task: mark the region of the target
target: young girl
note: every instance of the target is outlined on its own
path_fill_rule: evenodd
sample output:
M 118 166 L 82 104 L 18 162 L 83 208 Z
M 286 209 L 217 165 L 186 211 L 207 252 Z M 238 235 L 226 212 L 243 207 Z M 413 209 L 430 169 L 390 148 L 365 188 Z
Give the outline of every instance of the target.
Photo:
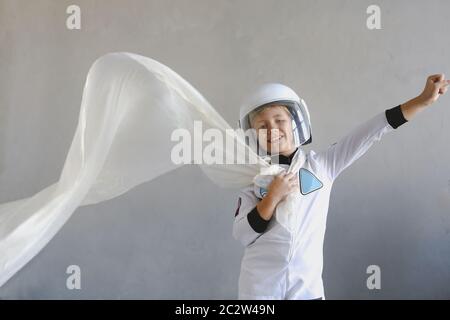
M 310 116 L 306 105 L 293 90 L 281 84 L 271 83 L 263 85 L 250 95 L 241 107 L 240 118 L 240 125 L 243 130 L 253 129 L 257 132 L 254 137 L 259 153 L 266 152 L 286 171 L 274 177 L 268 188 L 255 185 L 242 189 L 239 196 L 233 229 L 233 236 L 245 246 L 239 280 L 239 299 L 325 299 L 322 279 L 323 257 L 323 245 L 329 201 L 332 184 L 341 172 L 359 158 L 377 141 L 386 133 L 390 132 L 411 119 L 414 115 L 436 101 L 440 95 L 445 93 L 450 81 L 445 79 L 443 74 L 428 77 L 423 93 L 403 104 L 379 113 L 354 129 L 347 135 L 321 152 L 310 151 L 306 153 L 298 147 L 312 142 Z M 289 196 L 294 197 L 292 203 L 295 210 L 289 211 L 284 200 Z

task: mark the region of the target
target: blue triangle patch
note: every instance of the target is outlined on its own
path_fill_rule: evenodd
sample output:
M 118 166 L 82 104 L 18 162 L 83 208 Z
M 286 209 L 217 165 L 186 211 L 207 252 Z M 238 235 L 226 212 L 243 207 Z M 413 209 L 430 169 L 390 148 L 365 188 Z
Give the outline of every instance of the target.
M 300 190 L 303 196 L 304 195 L 308 194 L 319 189 L 323 186 L 322 182 L 308 170 L 303 168 L 301 168 L 299 172 L 300 179 Z

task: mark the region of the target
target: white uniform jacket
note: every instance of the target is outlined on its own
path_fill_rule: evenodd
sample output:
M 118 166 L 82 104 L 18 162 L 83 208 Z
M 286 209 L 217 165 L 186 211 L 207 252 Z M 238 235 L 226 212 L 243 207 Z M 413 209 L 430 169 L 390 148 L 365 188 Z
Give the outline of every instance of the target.
M 341 172 L 359 158 L 377 141 L 384 135 L 406 122 L 399 106 L 380 113 L 355 128 L 348 134 L 321 152 L 310 151 L 306 153 L 299 148 L 291 157 L 280 157 L 280 165 L 288 168 L 292 161 L 303 161 L 299 171 L 300 200 L 295 208 L 296 220 L 294 230 L 288 231 L 277 220 L 279 205 L 270 221 L 261 218 L 256 208 L 262 194 L 252 186 L 242 189 L 239 195 L 233 228 L 233 237 L 241 242 L 245 249 L 242 260 L 239 281 L 239 299 L 310 299 L 325 298 L 322 279 L 323 259 L 323 245 L 330 194 L 333 182 Z

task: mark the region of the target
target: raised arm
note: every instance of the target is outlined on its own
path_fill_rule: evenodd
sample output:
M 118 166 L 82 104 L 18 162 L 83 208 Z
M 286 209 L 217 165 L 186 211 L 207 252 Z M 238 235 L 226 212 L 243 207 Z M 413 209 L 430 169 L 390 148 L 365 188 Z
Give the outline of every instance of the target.
M 418 96 L 412 99 L 401 105 L 401 109 L 404 116 L 407 121 L 411 120 L 414 116 L 435 102 L 441 95 L 445 94 L 447 90 L 450 83 L 450 80 L 445 80 L 444 74 L 437 74 L 428 77 L 426 83 L 425 87 L 422 93 Z
M 396 107 L 384 111 L 380 113 L 353 129 L 352 131 L 325 150 L 316 154 L 317 160 L 321 162 L 328 174 L 329 179 L 332 181 L 346 168 L 362 156 L 372 146 L 374 142 L 379 141 L 383 135 L 397 128 L 411 119 L 418 113 L 437 100 L 439 96 L 445 94 L 450 81 L 445 79 L 443 74 L 428 76 L 424 90 L 420 95 Z

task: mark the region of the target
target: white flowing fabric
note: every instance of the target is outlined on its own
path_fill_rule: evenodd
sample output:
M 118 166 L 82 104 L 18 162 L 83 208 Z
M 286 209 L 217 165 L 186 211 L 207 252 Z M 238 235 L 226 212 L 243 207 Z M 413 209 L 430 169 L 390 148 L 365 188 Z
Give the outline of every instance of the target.
M 193 124 L 196 119 L 202 121 L 203 129 L 216 128 L 225 136 L 232 129 L 199 92 L 177 74 L 166 66 L 149 58 L 130 53 L 111 53 L 97 59 L 89 70 L 83 92 L 78 125 L 59 180 L 31 197 L 0 205 L 0 287 L 6 282 L 46 245 L 79 206 L 93 204 L 119 196 L 134 187 L 180 166 L 171 162 L 171 150 L 175 144 L 170 139 L 173 129 L 184 128 L 193 134 Z M 249 149 L 241 139 L 233 139 L 241 148 L 225 146 L 220 150 L 225 155 L 232 155 L 238 159 L 247 156 L 256 164 L 200 165 L 203 170 L 211 180 L 223 187 L 243 187 L 253 183 L 253 179 L 261 170 L 269 168 L 269 164 Z

